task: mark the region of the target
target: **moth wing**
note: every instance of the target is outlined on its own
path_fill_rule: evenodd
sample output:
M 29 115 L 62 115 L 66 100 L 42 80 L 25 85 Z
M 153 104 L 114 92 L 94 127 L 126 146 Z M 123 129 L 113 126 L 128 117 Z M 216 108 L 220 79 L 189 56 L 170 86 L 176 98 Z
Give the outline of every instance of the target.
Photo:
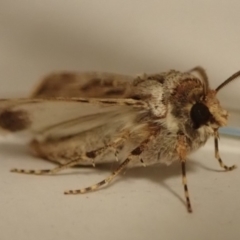
M 76 134 L 102 125 L 118 115 L 120 116 L 130 109 L 117 106 L 103 107 L 97 104 L 49 100 L 51 98 L 56 98 L 60 97 L 69 99 L 81 97 L 82 98 L 125 98 L 131 90 L 131 85 L 133 77 L 124 75 L 108 73 L 94 72 L 84 72 L 80 73 L 72 72 L 60 72 L 50 74 L 43 79 L 30 97 L 38 100 L 34 101 L 30 100 L 12 100 L 0 102 L 0 127 L 4 130 L 12 132 L 27 130 L 34 135 L 45 135 L 48 137 L 57 137 L 66 136 L 70 134 Z M 43 100 L 48 98 L 48 100 Z
M 60 137 L 69 136 L 103 126 L 110 128 L 114 124 L 119 125 L 124 124 L 129 127 L 134 121 L 139 112 L 141 112 L 141 108 L 145 110 L 143 105 L 150 107 L 159 112 L 158 116 L 164 113 L 156 108 L 161 91 L 154 90 L 151 81 L 158 86 L 162 79 L 156 81 L 155 78 L 145 76 L 137 80 L 137 88 L 132 89 L 132 81 L 136 79 L 128 76 L 106 73 L 92 72 L 76 74 L 77 73 L 58 73 L 50 75 L 43 80 L 33 93 L 29 99 L 11 100 L 4 100 L 0 101 L 0 127 L 4 130 L 15 132 L 27 130 L 34 135 L 41 135 L 47 137 Z M 106 106 L 100 106 L 96 101 L 115 104 Z M 131 99 L 124 106 L 120 106 L 120 102 Z M 137 102 L 138 110 L 134 107 L 131 101 Z M 94 97 L 95 103 L 92 102 L 90 97 Z M 112 98 L 119 99 L 118 105 L 114 103 L 118 102 Z M 63 98 L 60 102 L 58 98 Z M 159 108 L 163 108 L 161 104 Z M 82 97 L 89 97 L 83 99 Z
M 119 125 L 128 124 L 133 121 L 137 113 L 137 111 L 130 106 L 101 106 L 97 104 L 72 101 L 61 101 L 46 99 L 23 99 L 21 100 L 4 100 L 0 101 L 0 126 L 1 130 L 6 130 L 3 132 L 20 132 L 27 131 L 34 136 L 38 136 L 46 138 L 56 138 L 73 135 L 99 127 L 108 125 L 109 129 L 114 124 Z
M 47 75 L 40 83 L 35 90 L 31 95 L 32 98 L 58 97 L 73 97 L 96 98 L 124 98 L 130 95 L 131 89 L 131 84 L 134 78 L 135 77 L 125 75 L 109 73 L 97 72 L 84 72 L 80 73 L 74 72 L 60 72 Z

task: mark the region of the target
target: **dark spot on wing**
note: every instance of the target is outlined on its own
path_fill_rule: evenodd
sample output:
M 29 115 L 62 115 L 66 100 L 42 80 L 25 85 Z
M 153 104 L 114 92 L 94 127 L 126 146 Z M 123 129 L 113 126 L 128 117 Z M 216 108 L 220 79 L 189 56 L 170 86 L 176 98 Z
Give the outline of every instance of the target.
M 91 152 L 86 152 L 86 156 L 90 158 L 93 158 L 93 160 L 96 156 L 96 151 L 89 151 Z
M 142 152 L 142 150 L 140 146 L 136 148 L 130 153 L 133 155 L 140 155 Z
M 85 84 L 82 86 L 81 86 L 80 90 L 86 91 L 89 90 L 94 87 L 99 86 L 100 86 L 101 80 L 102 79 L 96 78 L 91 80 L 90 81 L 90 82 Z
M 112 87 L 114 86 L 114 82 L 113 79 L 109 78 L 111 79 L 98 78 L 94 78 L 92 79 L 87 83 L 82 86 L 81 86 L 80 90 L 84 91 L 88 91 L 97 87 Z
M 106 95 L 122 95 L 125 91 L 125 89 L 120 89 L 114 88 L 116 89 L 112 88 L 114 89 L 110 89 L 105 92 Z
M 79 102 L 88 103 L 89 103 L 89 100 L 87 99 L 79 99 L 75 101 Z
M 133 94 L 135 95 L 130 95 L 129 98 L 131 98 L 135 100 L 146 100 L 150 98 L 151 98 L 152 95 L 150 94 Z
M 132 95 L 128 98 L 131 98 L 135 100 L 142 100 L 142 95 L 140 95 L 134 94 L 136 95 Z
M 0 115 L 0 126 L 4 129 L 14 132 L 26 129 L 27 128 L 31 125 L 31 122 L 27 113 L 27 112 L 20 110 L 16 111 L 4 110 Z

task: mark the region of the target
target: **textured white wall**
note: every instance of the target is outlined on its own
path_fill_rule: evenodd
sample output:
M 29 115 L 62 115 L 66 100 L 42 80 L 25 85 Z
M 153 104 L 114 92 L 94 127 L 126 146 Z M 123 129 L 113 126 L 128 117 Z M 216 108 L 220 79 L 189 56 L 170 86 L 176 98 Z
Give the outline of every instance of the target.
M 31 1 L 27 0 L 0 0 L 0 96 L 2 97 L 18 95 L 29 92 L 39 78 L 50 71 L 66 69 L 73 70 L 97 70 L 136 74 L 144 72 L 158 72 L 173 68 L 181 70 L 186 70 L 196 65 L 201 65 L 205 67 L 211 79 L 212 86 L 216 86 L 231 74 L 240 69 L 240 1 L 201 0 L 161 1 L 153 0 L 149 1 L 145 0 L 95 0 L 88 1 L 74 0 L 70 1 L 54 0 Z M 228 106 L 238 107 L 239 99 L 238 95 L 240 84 L 240 79 L 220 93 L 222 98 Z

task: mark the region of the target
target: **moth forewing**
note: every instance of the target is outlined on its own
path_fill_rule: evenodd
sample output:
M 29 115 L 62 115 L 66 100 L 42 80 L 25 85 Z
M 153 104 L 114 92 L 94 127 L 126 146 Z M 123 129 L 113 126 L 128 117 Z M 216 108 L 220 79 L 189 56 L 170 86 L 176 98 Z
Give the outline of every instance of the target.
M 103 118 L 108 115 L 113 116 L 117 114 L 116 112 L 123 112 L 133 108 L 144 108 L 144 104 L 143 102 L 131 99 L 116 100 L 98 99 L 89 98 L 91 99 L 79 98 L 64 98 L 26 99 L 5 100 L 0 102 L 0 127 L 11 132 L 26 130 L 30 130 L 33 133 L 39 133 L 44 132 L 48 129 L 52 129 L 56 128 L 60 130 L 62 125 L 63 127 L 70 126 L 79 125 L 82 121 L 85 122 L 91 118 L 91 122 L 95 122 L 93 125 L 89 124 L 89 126 L 84 125 L 84 131 L 97 126 L 103 124 Z M 95 117 L 99 114 L 99 120 Z M 79 131 L 83 131 L 80 126 Z
M 73 72 L 56 72 L 48 75 L 40 82 L 32 93 L 30 97 L 33 98 L 61 97 L 71 98 L 73 97 L 92 98 L 125 98 L 129 95 L 132 90 L 131 85 L 135 77 L 126 75 L 109 73 L 99 72 L 79 72 L 81 73 Z
M 200 67 L 196 67 L 187 72 L 170 71 L 158 74 L 145 74 L 136 78 L 121 75 L 94 73 L 79 74 L 67 73 L 48 75 L 31 95 L 32 99 L 4 101 L 0 102 L 0 126 L 6 130 L 12 131 L 29 130 L 33 133 L 33 140 L 30 145 L 38 156 L 60 163 L 61 165 L 53 169 L 35 170 L 13 169 L 14 172 L 33 174 L 53 174 L 69 167 L 81 164 L 96 164 L 116 159 L 120 161 L 119 167 L 107 178 L 89 187 L 82 189 L 65 191 L 66 194 L 76 194 L 91 191 L 109 183 L 126 167 L 130 165 L 148 165 L 162 162 L 168 164 L 174 161 L 181 161 L 182 171 L 182 176 L 188 212 L 192 211 L 188 190 L 185 167 L 188 154 L 204 145 L 210 135 L 215 137 L 215 155 L 219 162 L 220 166 L 227 170 L 232 170 L 235 166 L 227 167 L 222 161 L 218 150 L 217 131 L 227 121 L 227 116 L 216 98 L 216 92 L 222 85 L 215 91 L 210 89 L 206 72 Z M 192 74 L 198 72 L 202 80 Z M 37 135 L 43 136 L 40 141 Z

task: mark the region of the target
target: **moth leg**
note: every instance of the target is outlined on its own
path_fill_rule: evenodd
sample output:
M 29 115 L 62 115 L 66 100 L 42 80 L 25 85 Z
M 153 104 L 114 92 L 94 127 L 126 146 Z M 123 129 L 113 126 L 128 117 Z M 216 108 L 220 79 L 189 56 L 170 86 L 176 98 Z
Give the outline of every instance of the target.
M 98 156 L 103 155 L 106 150 L 111 149 L 114 155 L 116 161 L 118 162 L 118 153 L 119 155 L 118 147 L 120 147 L 129 137 L 129 132 L 125 130 L 119 135 L 119 136 L 110 143 L 106 145 L 106 146 L 96 150 L 92 151 L 86 153 L 86 156 L 92 159 L 92 164 L 96 165 L 95 164 L 94 159 Z
M 54 174 L 61 171 L 74 166 L 78 165 L 81 161 L 85 160 L 86 161 L 91 161 L 92 164 L 94 168 L 95 167 L 95 163 L 94 160 L 96 157 L 97 156 L 104 152 L 108 147 L 109 146 L 107 146 L 96 150 L 88 152 L 86 152 L 86 156 L 81 156 L 76 159 L 70 161 L 55 168 L 51 169 L 32 170 L 20 169 L 12 169 L 10 170 L 11 172 L 27 174 L 38 175 L 42 175 L 46 174 L 51 175 L 49 174 Z
M 189 194 L 187 182 L 186 173 L 186 160 L 181 160 L 182 174 L 182 184 L 183 182 L 185 196 L 187 207 L 188 212 L 192 212 L 192 210 Z
M 186 205 L 188 212 L 192 212 L 191 202 L 190 200 L 188 188 L 186 174 L 186 154 L 187 156 L 186 145 L 185 137 L 184 135 L 180 135 L 179 138 L 177 150 L 178 153 L 180 158 L 182 173 L 182 183 L 184 187 L 184 192 L 186 201 Z
M 18 169 L 12 169 L 10 170 L 11 172 L 27 174 L 38 175 L 50 174 L 48 175 L 54 174 L 63 170 L 74 166 L 78 164 L 83 159 L 80 157 L 76 159 L 68 162 L 65 164 L 64 164 L 52 169 L 48 169 L 34 170 Z
M 226 171 L 230 171 L 236 168 L 236 165 L 229 166 L 231 167 L 225 165 L 222 160 L 219 153 L 218 142 L 218 132 L 215 132 L 214 138 L 215 152 L 215 157 L 218 161 L 221 167 L 225 169 Z
M 108 184 L 120 173 L 131 160 L 131 158 L 127 158 L 122 164 L 120 164 L 118 168 L 108 177 L 101 181 L 96 184 L 92 185 L 92 186 L 81 189 L 75 190 L 69 190 L 64 192 L 64 194 L 78 194 L 85 193 L 91 191 L 93 191 L 104 185 Z
M 94 161 L 97 156 L 99 156 L 105 152 L 106 150 L 111 148 L 115 150 L 115 152 L 114 154 L 117 159 L 116 152 L 118 151 L 116 150 L 118 146 L 124 142 L 127 138 L 128 136 L 128 132 L 125 131 L 122 136 L 119 137 L 109 144 L 101 148 L 91 151 L 85 153 L 85 156 L 80 156 L 76 158 L 73 160 L 71 160 L 65 164 L 63 164 L 55 168 L 51 169 L 34 170 L 16 169 L 16 168 L 9 171 L 13 172 L 26 174 L 41 175 L 48 174 L 48 175 L 56 173 L 66 169 L 77 165 L 82 161 L 91 161 L 93 166 L 95 167 L 95 161 Z
M 125 168 L 134 157 L 135 156 L 140 156 L 140 155 L 143 151 L 149 139 L 148 140 L 143 142 L 131 152 L 127 159 L 120 164 L 116 170 L 112 172 L 112 174 L 103 180 L 89 187 L 84 188 L 76 190 L 69 190 L 64 192 L 64 194 L 81 194 L 92 191 L 96 190 L 105 185 L 107 185 Z

